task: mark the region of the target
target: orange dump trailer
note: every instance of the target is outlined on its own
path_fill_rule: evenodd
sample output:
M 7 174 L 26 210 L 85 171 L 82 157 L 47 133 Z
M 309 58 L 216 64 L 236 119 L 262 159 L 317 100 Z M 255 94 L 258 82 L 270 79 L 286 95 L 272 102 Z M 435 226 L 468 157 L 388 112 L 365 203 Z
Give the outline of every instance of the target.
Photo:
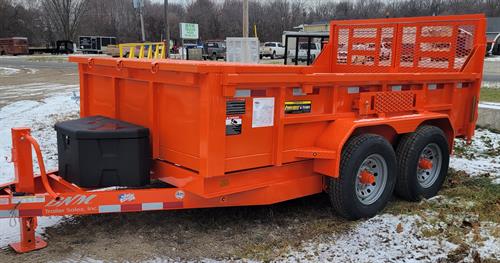
M 0 187 L 0 217 L 21 217 L 21 242 L 11 245 L 18 253 L 45 247 L 45 242 L 34 236 L 37 216 L 84 214 L 269 204 L 327 191 L 336 211 L 343 217 L 355 219 L 373 216 L 384 207 L 394 192 L 408 201 L 431 197 L 437 193 L 447 173 L 449 158 L 456 136 L 470 140 L 474 132 L 485 48 L 485 19 L 483 15 L 452 16 L 342 21 L 332 21 L 329 41 L 312 66 L 247 65 L 218 62 L 102 58 L 98 57 L 70 57 L 70 61 L 78 63 L 80 76 L 81 116 L 104 116 L 149 128 L 152 159 L 150 178 L 165 185 L 161 187 L 153 185 L 139 188 L 99 189 L 80 187 L 65 180 L 56 171 L 46 173 L 43 165 L 39 175 L 34 176 L 30 149 L 33 145 L 39 161 L 43 163 L 38 145 L 27 129 L 13 129 L 13 157 L 17 181 Z

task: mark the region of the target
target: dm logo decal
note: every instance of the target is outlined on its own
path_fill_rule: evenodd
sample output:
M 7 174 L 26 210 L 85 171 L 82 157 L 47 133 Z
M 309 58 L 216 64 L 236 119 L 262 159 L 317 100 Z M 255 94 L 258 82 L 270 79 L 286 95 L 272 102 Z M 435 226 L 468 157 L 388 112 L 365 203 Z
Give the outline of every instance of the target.
M 124 193 L 126 194 L 121 194 L 119 195 L 119 199 L 120 203 L 128 202 L 136 200 L 135 199 L 135 195 L 132 193 Z

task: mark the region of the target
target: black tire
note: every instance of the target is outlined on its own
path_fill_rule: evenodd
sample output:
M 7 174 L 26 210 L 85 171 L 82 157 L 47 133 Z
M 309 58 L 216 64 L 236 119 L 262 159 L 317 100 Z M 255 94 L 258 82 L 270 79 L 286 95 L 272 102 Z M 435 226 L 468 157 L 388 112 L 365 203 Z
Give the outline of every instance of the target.
M 328 191 L 334 210 L 341 216 L 350 220 L 354 220 L 372 217 L 385 208 L 392 195 L 396 180 L 397 163 L 394 150 L 392 146 L 384 137 L 373 134 L 364 134 L 352 138 L 347 142 L 342 151 L 340 167 L 340 178 L 329 178 Z M 385 184 L 381 184 L 380 195 L 370 204 L 364 204 L 359 198 L 356 189 L 356 185 L 358 182 L 358 171 L 368 158 L 375 155 L 382 157 L 385 162 Z
M 449 146 L 447 138 L 444 133 L 440 128 L 433 126 L 423 126 L 418 128 L 415 132 L 405 135 L 399 143 L 396 151 L 398 164 L 398 177 L 395 190 L 395 193 L 402 198 L 409 201 L 418 201 L 424 198 L 429 198 L 435 196 L 441 188 L 447 174 L 449 163 Z M 424 186 L 422 182 L 418 178 L 419 164 L 423 150 L 430 145 L 435 145 L 439 147 L 441 158 L 435 162 L 441 163 L 439 172 L 431 173 L 435 175 L 435 181 L 431 181 L 429 185 Z

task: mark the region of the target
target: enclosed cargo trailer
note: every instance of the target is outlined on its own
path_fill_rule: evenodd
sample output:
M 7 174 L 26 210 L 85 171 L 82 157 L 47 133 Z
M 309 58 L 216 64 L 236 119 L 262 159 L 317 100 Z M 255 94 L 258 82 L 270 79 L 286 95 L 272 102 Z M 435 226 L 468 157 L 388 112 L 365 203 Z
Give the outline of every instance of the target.
M 79 48 L 78 50 L 85 54 L 85 53 L 100 54 L 105 53 L 107 45 L 116 45 L 117 43 L 116 37 L 104 36 L 79 36 Z
M 29 54 L 28 45 L 28 39 L 25 37 L 12 37 L 8 38 L 0 38 L 0 55 L 25 55 Z
M 81 117 L 101 116 L 147 128 L 149 132 L 152 165 L 149 179 L 163 184 L 145 185 L 141 187 L 112 189 L 98 187 L 84 188 L 70 175 L 61 176 L 57 171 L 46 173 L 42 164 L 39 176 L 34 176 L 31 155 L 31 145 L 35 148 L 39 163 L 43 164 L 38 144 L 26 128 L 13 129 L 13 159 L 16 170 L 16 182 L 0 186 L 0 217 L 21 217 L 21 242 L 11 245 L 16 251 L 23 252 L 44 247 L 45 243 L 33 235 L 37 216 L 122 212 L 270 204 L 323 192 L 329 193 L 334 208 L 340 215 L 350 219 L 371 217 L 384 208 L 394 191 L 408 201 L 431 197 L 437 193 L 446 175 L 454 138 L 459 137 L 470 141 L 474 133 L 485 48 L 485 19 L 483 15 L 452 16 L 342 21 L 332 21 L 329 41 L 311 66 L 253 65 L 217 62 L 71 57 L 70 61 L 78 63 L 80 76 Z M 94 128 L 97 133 L 110 127 Z M 66 137 L 60 137 L 59 144 L 65 143 Z

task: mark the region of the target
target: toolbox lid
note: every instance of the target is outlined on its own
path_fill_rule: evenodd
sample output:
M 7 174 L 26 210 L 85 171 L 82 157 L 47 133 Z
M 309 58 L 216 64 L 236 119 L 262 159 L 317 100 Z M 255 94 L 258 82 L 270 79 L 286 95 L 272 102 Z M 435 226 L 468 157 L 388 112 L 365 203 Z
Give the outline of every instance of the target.
M 79 139 L 117 139 L 140 138 L 149 136 L 149 130 L 146 128 L 141 126 L 102 116 L 92 116 L 88 117 L 60 122 L 54 125 L 57 132 L 61 132 L 72 138 Z

